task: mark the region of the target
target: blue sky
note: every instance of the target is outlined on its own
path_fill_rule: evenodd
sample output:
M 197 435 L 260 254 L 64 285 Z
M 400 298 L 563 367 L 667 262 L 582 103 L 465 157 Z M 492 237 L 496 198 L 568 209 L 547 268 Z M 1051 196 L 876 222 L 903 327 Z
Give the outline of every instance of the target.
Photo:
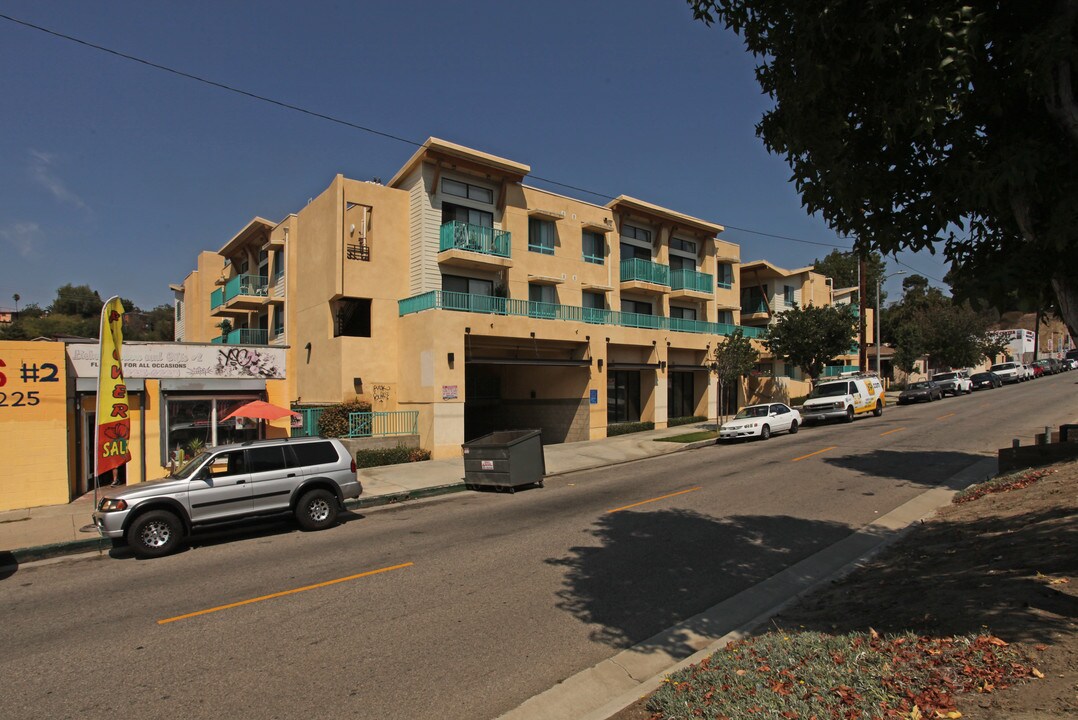
M 609 195 L 627 194 L 721 224 L 847 248 L 850 244 L 803 211 L 783 159 L 767 155 L 753 127 L 769 104 L 754 81 L 754 62 L 733 33 L 693 22 L 688 6 L 679 0 L 496 2 L 282 2 L 190 1 L 182 3 L 9 0 L 0 3 L 0 13 L 161 65 L 417 142 L 435 136 L 529 164 L 535 175 Z M 104 296 L 119 294 L 146 308 L 172 300 L 167 284 L 181 282 L 201 249 L 216 250 L 255 215 L 278 221 L 324 189 L 338 172 L 357 179 L 390 178 L 414 151 L 413 146 L 244 97 L 0 19 L 0 305 L 49 303 L 62 283 L 89 284 Z M 728 229 L 722 237 L 742 245 L 742 260 L 767 259 L 786 267 L 806 266 L 832 248 Z M 888 267 L 941 279 L 946 271 L 939 256 L 903 254 Z M 600 204 L 606 200 L 533 181 L 529 182 Z M 900 276 L 885 285 L 894 298 L 900 293 Z

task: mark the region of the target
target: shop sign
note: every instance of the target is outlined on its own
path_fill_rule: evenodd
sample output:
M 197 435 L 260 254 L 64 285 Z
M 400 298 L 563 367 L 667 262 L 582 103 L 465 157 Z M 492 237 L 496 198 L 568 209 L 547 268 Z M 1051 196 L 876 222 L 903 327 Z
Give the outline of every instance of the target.
M 127 378 L 165 379 L 172 378 L 215 378 L 238 379 L 246 378 L 283 379 L 285 375 L 285 348 L 193 345 L 170 343 L 151 343 L 147 344 L 125 344 L 123 348 L 123 371 Z M 67 355 L 74 377 L 98 377 L 99 358 L 97 344 L 79 344 L 66 345 Z
M 442 385 L 442 400 L 453 400 L 458 399 L 458 385 Z

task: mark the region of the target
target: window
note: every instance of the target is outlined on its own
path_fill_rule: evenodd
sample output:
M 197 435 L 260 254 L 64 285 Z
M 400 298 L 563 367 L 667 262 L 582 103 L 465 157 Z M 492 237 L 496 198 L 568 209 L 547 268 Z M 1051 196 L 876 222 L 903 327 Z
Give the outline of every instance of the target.
M 371 337 L 371 300 L 362 298 L 344 298 L 335 302 L 335 321 L 334 337 L 346 336 L 353 337 Z
M 690 308 L 671 306 L 670 309 L 670 317 L 691 320 L 695 320 L 697 316 L 697 312 L 694 308 Z
M 299 466 L 304 467 L 337 462 L 339 458 L 335 449 L 331 443 L 327 442 L 305 442 L 288 445 L 295 453 Z
M 674 250 L 678 250 L 696 255 L 697 251 L 697 246 L 695 242 L 685 240 L 678 238 L 672 238 L 670 242 L 670 248 Z
M 245 469 L 244 454 L 244 450 L 237 450 L 224 453 L 220 453 L 213 457 L 206 467 L 212 477 L 217 478 L 227 476 L 239 475 L 249 471 Z
M 283 308 L 279 307 L 274 310 L 273 326 L 272 333 L 274 338 L 279 338 L 284 335 L 285 323 L 285 314 Z
M 529 301 L 534 302 L 552 304 L 558 303 L 556 290 L 555 286 L 533 283 L 529 284 Z
M 555 286 L 529 283 L 529 316 L 534 317 L 538 317 L 553 318 L 557 310 L 557 296 Z
M 494 297 L 494 284 L 492 280 L 451 275 L 442 275 L 443 297 L 443 307 L 448 309 L 478 312 L 505 312 L 505 298 L 499 297 Z
M 641 415 L 641 373 L 637 371 L 611 371 L 608 375 L 608 423 L 629 422 L 639 422 Z
M 583 231 L 582 236 L 582 240 L 583 258 L 585 262 L 602 265 L 605 257 L 605 236 L 600 233 L 589 231 Z
M 529 251 L 552 255 L 554 254 L 555 236 L 555 225 L 553 221 L 544 220 L 537 218 L 529 218 L 529 234 L 528 247 Z
M 622 260 L 631 259 L 638 259 L 650 262 L 652 257 L 650 248 L 645 248 L 622 242 L 620 245 L 620 254 Z
M 213 397 L 203 395 L 199 396 L 169 395 L 164 398 L 165 428 L 164 446 L 167 450 L 161 464 L 167 465 L 170 459 L 180 461 L 184 456 L 190 457 L 192 448 L 198 445 L 213 446 L 257 439 L 257 425 L 254 421 L 220 420 L 243 404 L 258 399 L 258 395 Z M 215 428 L 212 421 L 215 416 L 218 420 Z
M 583 307 L 591 309 L 606 309 L 605 293 L 586 291 L 582 293 L 582 299 Z
M 697 269 L 695 258 L 691 258 L 675 255 L 671 255 L 670 260 L 670 267 L 671 271 L 683 270 L 694 271 Z
M 488 204 L 493 204 L 493 190 L 491 189 L 455 180 L 444 178 L 442 181 L 442 193 Z
M 624 238 L 631 239 L 645 243 L 650 246 L 651 242 L 651 231 L 629 225 L 622 225 L 620 235 Z
M 455 221 L 475 226 L 493 228 L 493 213 L 448 203 L 442 203 L 442 224 Z
M 784 301 L 786 305 L 791 307 L 796 305 L 795 290 L 793 286 L 785 285 L 784 288 Z
M 717 318 L 718 316 L 717 322 L 730 325 L 733 325 L 734 323 L 732 311 L 727 310 L 723 310 L 718 312 Z
M 731 289 L 733 284 L 733 278 L 732 265 L 727 263 L 719 263 L 717 266 L 717 283 L 719 288 Z
M 175 313 L 176 321 L 182 321 L 183 319 L 184 302 L 181 300 L 177 300 L 176 305 L 176 309 Z
M 249 265 L 248 260 L 244 259 L 237 266 L 238 274 L 242 275 L 248 273 Z
M 257 447 L 248 449 L 247 461 L 248 465 L 247 471 L 251 473 L 278 471 L 286 468 L 284 450 L 282 446 L 270 446 L 268 447 Z
M 493 280 L 451 275 L 443 275 L 442 280 L 442 287 L 444 291 L 463 293 L 474 295 L 493 296 Z
M 653 314 L 652 304 L 648 302 L 622 299 L 621 304 L 621 311 L 625 313 L 633 313 L 647 315 Z

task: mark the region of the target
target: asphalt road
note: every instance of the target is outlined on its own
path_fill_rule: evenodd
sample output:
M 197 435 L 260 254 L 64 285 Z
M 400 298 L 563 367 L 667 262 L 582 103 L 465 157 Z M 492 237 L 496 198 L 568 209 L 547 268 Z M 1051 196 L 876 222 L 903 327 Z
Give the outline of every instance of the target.
M 545 488 L 509 494 L 467 493 L 345 516 L 343 525 L 322 533 L 300 533 L 288 522 L 263 523 L 199 537 L 190 550 L 151 562 L 118 557 L 26 566 L 0 581 L 0 686 L 4 718 L 296 718 L 458 719 L 494 718 L 561 680 L 690 617 L 838 540 L 1020 436 L 1026 444 L 1039 429 L 1078 419 L 1078 373 L 1066 374 L 920 406 L 888 407 L 883 417 L 809 428 L 763 442 L 708 447 L 664 457 L 548 479 Z

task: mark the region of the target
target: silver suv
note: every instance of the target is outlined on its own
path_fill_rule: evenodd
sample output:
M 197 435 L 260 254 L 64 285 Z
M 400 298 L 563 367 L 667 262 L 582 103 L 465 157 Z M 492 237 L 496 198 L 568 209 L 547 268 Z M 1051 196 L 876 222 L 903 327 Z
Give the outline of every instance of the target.
M 334 524 L 345 498 L 357 498 L 361 492 L 354 460 L 339 440 L 322 438 L 285 438 L 207 448 L 169 477 L 107 492 L 92 517 L 102 536 L 127 544 L 139 557 L 157 557 L 174 551 L 195 526 L 275 513 L 292 512 L 303 530 L 321 530 Z

